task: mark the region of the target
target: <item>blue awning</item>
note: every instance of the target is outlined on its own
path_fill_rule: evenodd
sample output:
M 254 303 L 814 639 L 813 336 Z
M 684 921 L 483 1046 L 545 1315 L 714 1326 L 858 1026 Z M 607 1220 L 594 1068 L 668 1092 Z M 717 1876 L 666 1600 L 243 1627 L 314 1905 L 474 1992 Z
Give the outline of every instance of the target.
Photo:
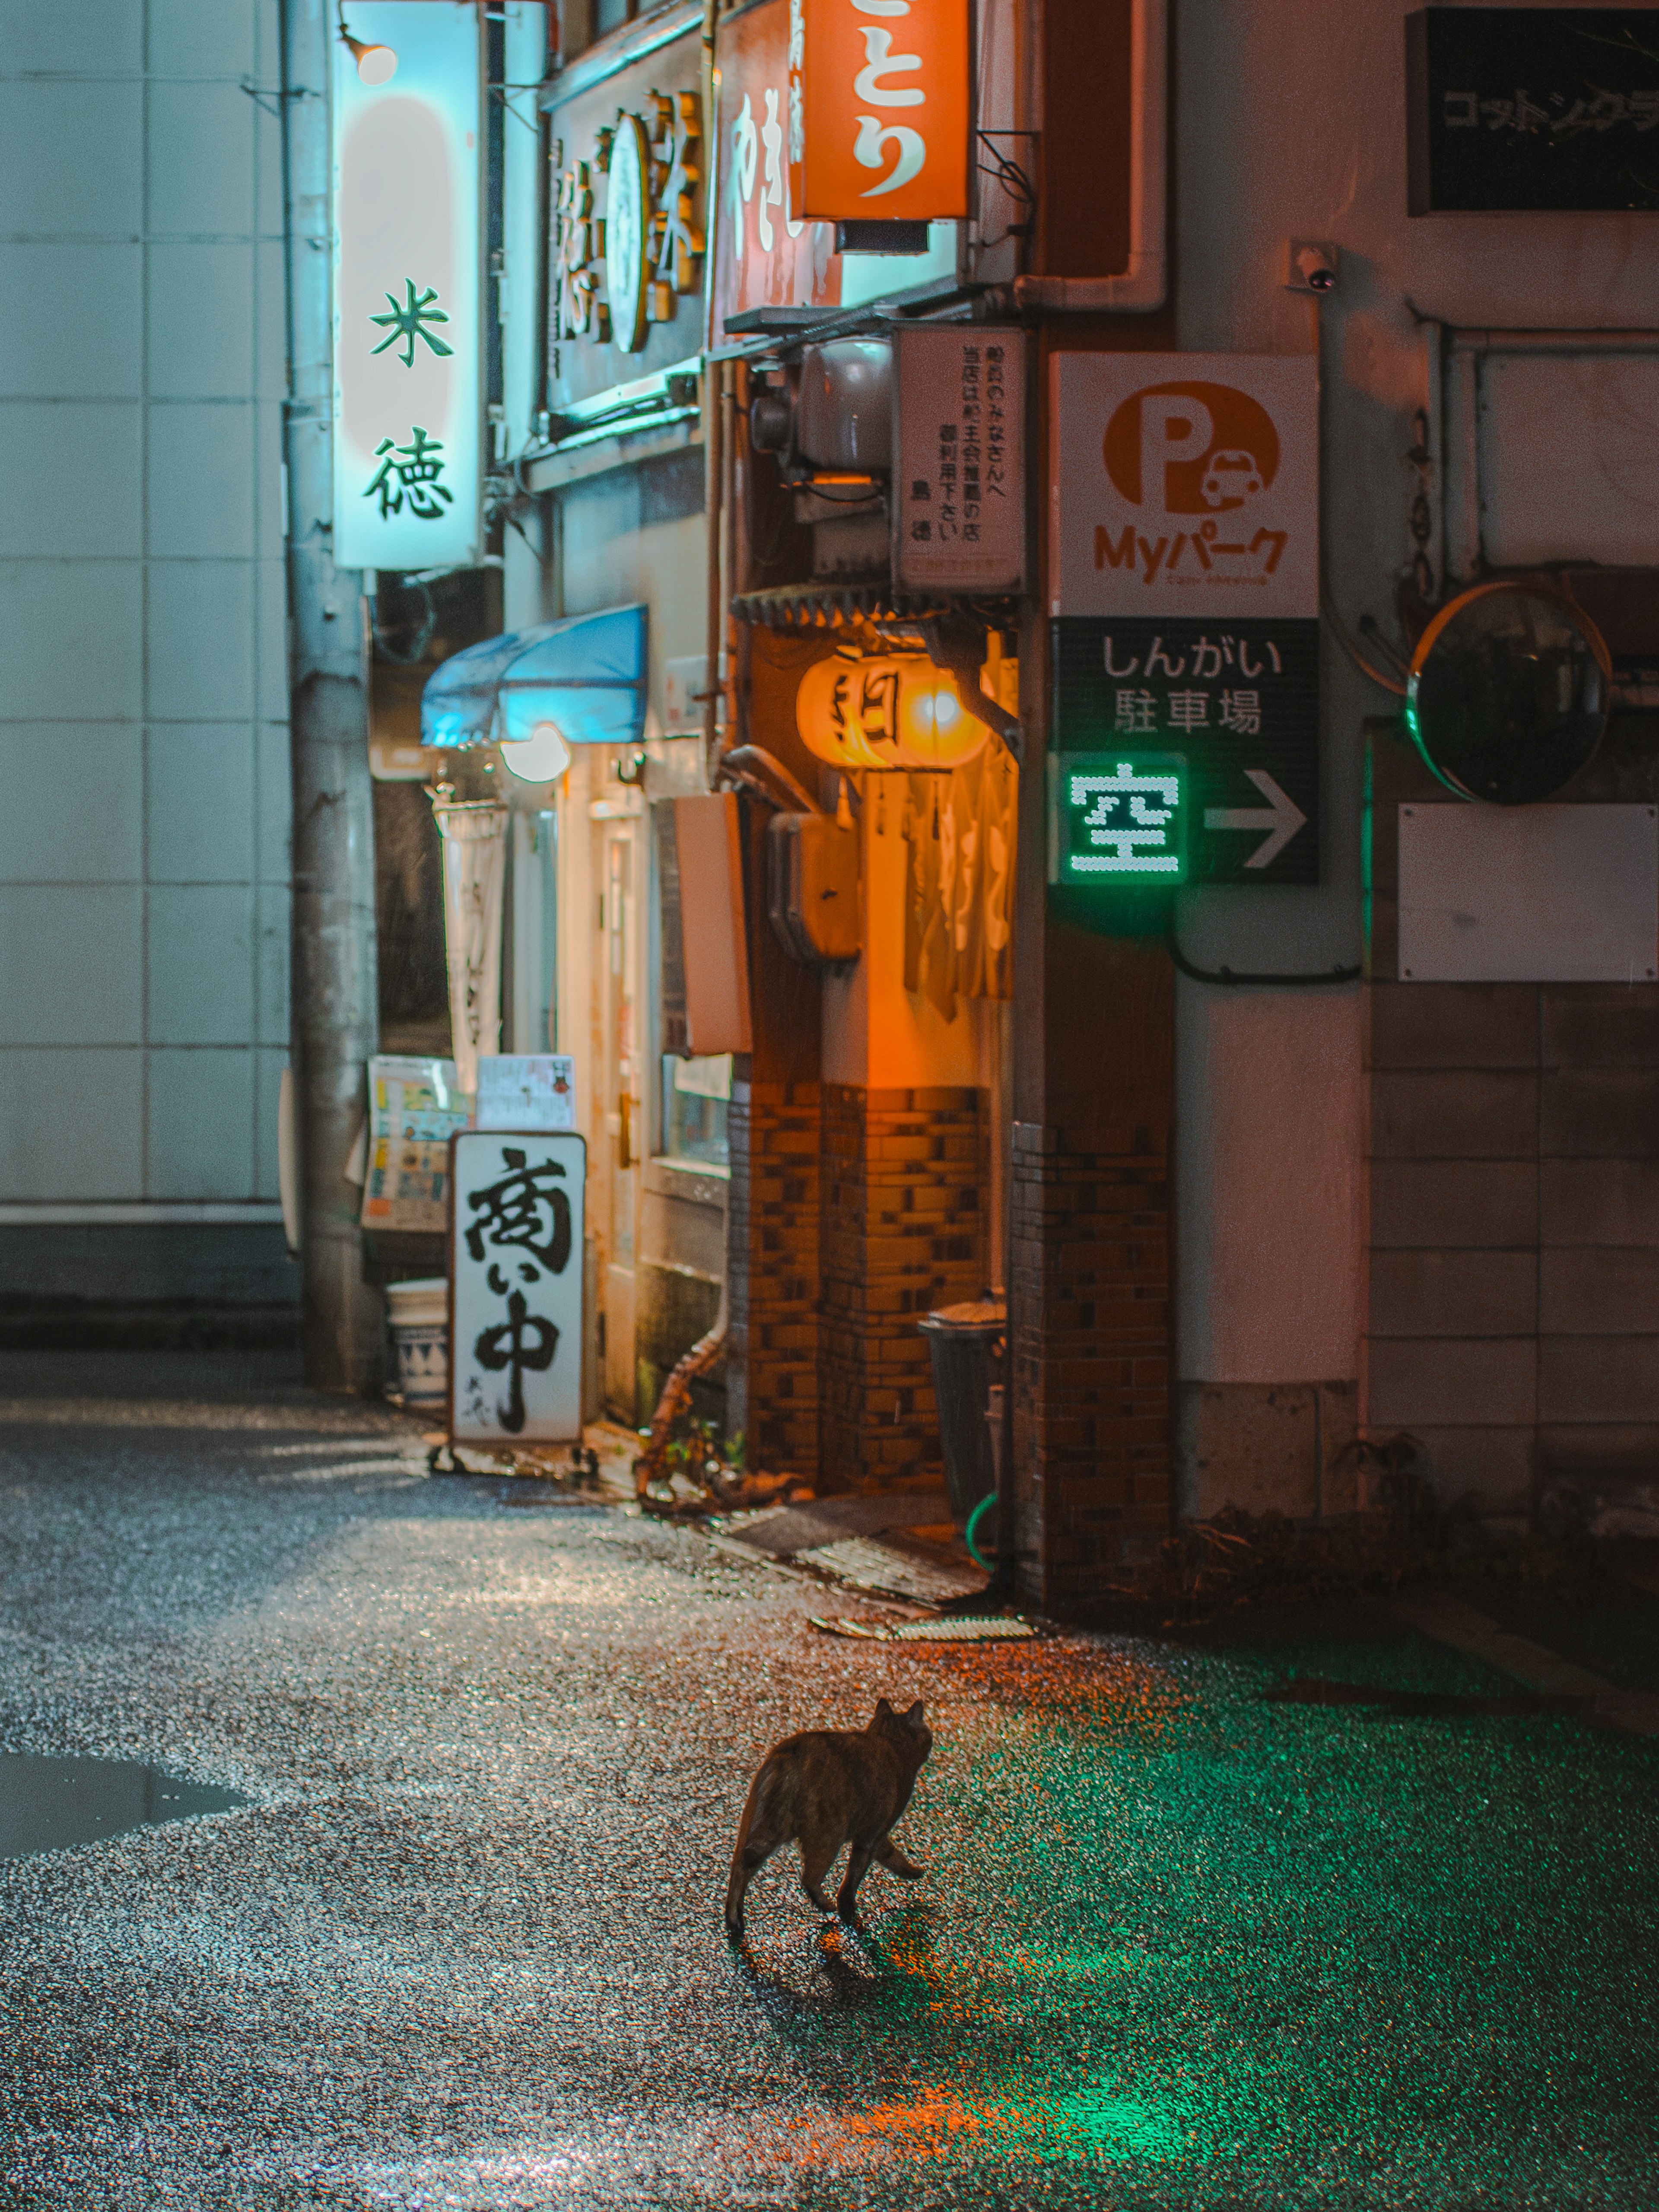
M 538 722 L 552 721 L 569 744 L 628 744 L 643 737 L 647 701 L 647 608 L 639 605 L 540 625 L 482 641 L 453 655 L 437 668 L 423 687 L 421 708 L 422 743 L 431 747 L 457 748 L 528 738 Z

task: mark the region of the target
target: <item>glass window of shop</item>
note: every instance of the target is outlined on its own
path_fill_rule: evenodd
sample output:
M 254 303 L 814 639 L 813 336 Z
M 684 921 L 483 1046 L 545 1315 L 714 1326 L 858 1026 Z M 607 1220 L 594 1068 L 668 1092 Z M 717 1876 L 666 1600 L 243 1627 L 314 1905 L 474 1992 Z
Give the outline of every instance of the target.
M 653 1016 L 660 1078 L 655 1103 L 654 1150 L 659 1158 L 721 1171 L 729 1164 L 727 1124 L 732 1066 L 730 1054 L 696 1056 L 689 1054 L 677 844 L 672 800 L 655 802 L 652 807 Z

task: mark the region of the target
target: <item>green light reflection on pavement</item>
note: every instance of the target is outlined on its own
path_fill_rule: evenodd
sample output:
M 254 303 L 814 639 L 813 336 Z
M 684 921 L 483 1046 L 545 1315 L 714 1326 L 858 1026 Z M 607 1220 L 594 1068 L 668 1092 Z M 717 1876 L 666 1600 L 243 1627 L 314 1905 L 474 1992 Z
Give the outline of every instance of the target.
M 1659 1765 L 1655 1748 L 1555 1716 L 1405 1717 L 1267 1700 L 1283 1665 L 1246 1651 L 1116 1674 L 1097 1697 L 995 1707 L 934 1688 L 945 1753 L 920 1796 L 915 1843 L 934 1879 L 846 1945 L 840 1971 L 858 1992 L 854 2007 L 811 2005 L 779 2027 L 840 2114 L 813 2158 L 825 2206 L 855 2202 L 856 2172 L 898 2160 L 915 2179 L 1059 2204 L 1094 2172 L 1138 2207 L 1206 2208 L 1281 2201 L 1301 2207 L 1639 2207 L 1650 2202 L 1659 2094 L 1659 1987 L 1640 1965 L 1654 1913 L 1638 1875 Z M 1454 1655 L 1407 1639 L 1303 1643 L 1298 1671 L 1419 1689 L 1490 1692 L 1493 1678 Z

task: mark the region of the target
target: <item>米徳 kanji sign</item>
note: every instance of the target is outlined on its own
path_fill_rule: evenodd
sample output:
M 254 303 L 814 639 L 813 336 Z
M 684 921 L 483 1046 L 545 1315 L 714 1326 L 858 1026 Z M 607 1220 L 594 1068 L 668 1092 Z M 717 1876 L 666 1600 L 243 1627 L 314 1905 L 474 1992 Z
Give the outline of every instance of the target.
M 1050 477 L 1050 612 L 1056 617 L 1316 617 L 1318 611 L 1318 403 L 1316 364 L 1312 357 L 1067 352 L 1051 359 L 1054 445 Z
M 951 220 L 967 216 L 969 157 L 969 11 L 967 0 L 791 0 L 787 132 L 789 215 L 795 219 Z
M 398 62 L 389 79 L 370 85 L 359 77 L 352 49 L 336 40 L 332 103 L 334 198 L 334 558 L 341 568 L 404 570 L 472 566 L 478 552 L 482 469 L 479 155 L 481 118 L 479 22 L 471 9 L 428 5 L 427 0 L 351 0 L 348 27 L 357 41 L 390 48 Z

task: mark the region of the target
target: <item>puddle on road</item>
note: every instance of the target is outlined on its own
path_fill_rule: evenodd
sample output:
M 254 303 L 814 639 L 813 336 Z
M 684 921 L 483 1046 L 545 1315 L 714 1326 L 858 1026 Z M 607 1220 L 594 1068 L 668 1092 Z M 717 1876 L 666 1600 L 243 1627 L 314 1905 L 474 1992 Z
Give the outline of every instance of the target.
M 1584 1700 L 1522 1691 L 1494 1695 L 1482 1695 L 1405 1691 L 1381 1685 L 1344 1682 L 1314 1677 L 1301 1677 L 1275 1684 L 1263 1693 L 1267 1701 L 1335 1706 L 1370 1707 L 1397 1714 L 1422 1717 L 1486 1716 L 1529 1716 L 1549 1712 L 1571 1712 L 1582 1709 Z
M 234 1809 L 252 1802 L 237 1792 L 173 1777 L 137 1762 L 0 1753 L 0 1860 L 74 1848 L 144 1827 Z

